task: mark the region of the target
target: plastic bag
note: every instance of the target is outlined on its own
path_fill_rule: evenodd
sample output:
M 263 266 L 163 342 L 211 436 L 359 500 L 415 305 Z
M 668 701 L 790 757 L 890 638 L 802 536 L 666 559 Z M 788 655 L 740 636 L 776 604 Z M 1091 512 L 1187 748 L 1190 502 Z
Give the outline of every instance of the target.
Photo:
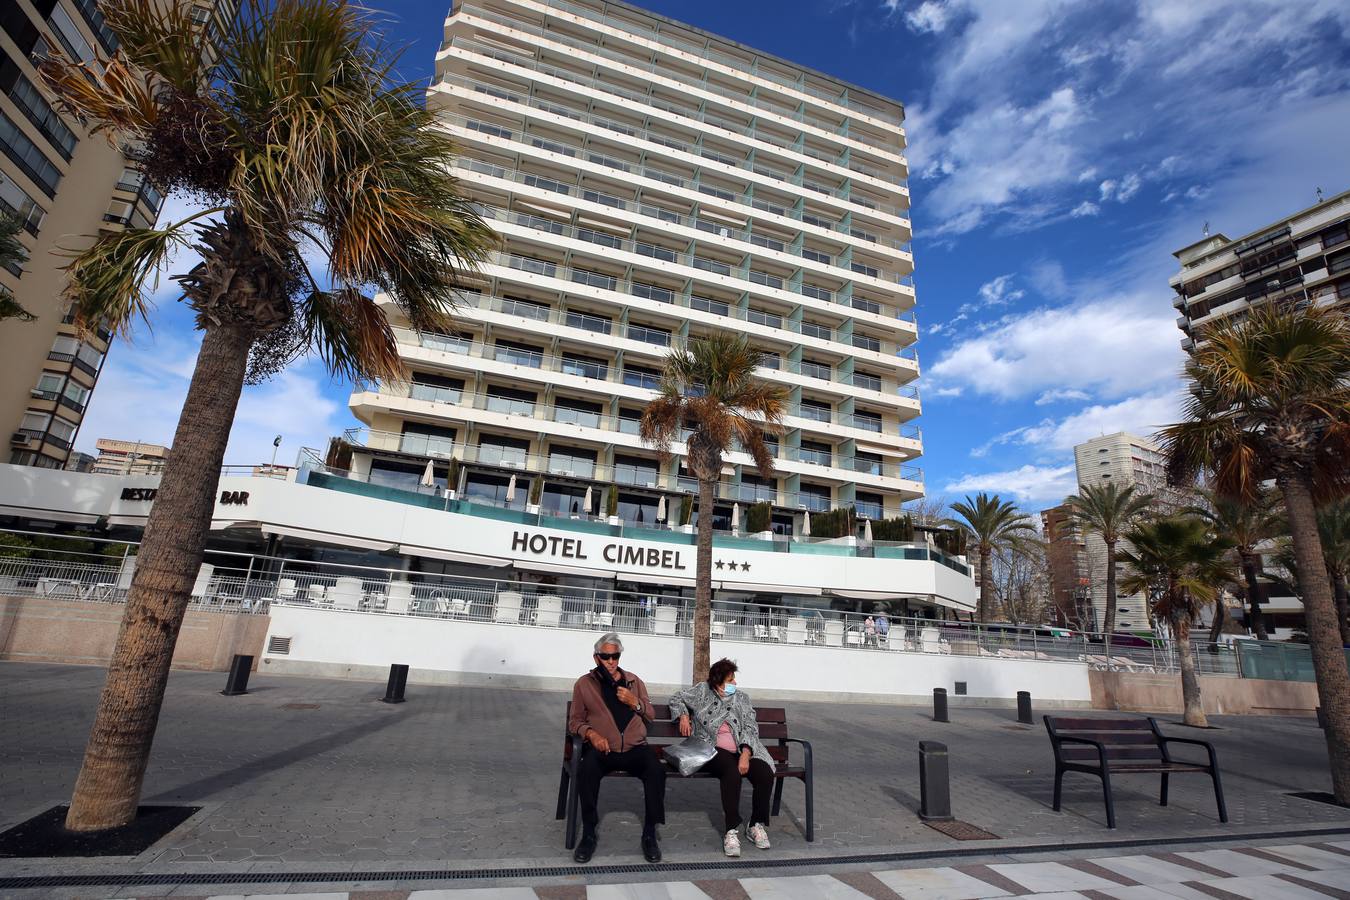
M 700 738 L 690 737 L 678 744 L 667 746 L 664 751 L 664 759 L 683 776 L 690 776 L 716 755 L 716 747 L 710 742 Z

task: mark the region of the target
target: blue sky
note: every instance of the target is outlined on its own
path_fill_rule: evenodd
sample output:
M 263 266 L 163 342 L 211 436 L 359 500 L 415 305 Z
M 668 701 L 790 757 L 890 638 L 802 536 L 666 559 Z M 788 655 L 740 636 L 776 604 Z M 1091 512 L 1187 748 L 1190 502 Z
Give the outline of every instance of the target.
M 1234 237 L 1313 203 L 1318 186 L 1329 196 L 1350 187 L 1350 5 L 1326 0 L 741 0 L 649 0 L 648 8 L 897 98 L 906 104 L 922 375 L 925 474 L 929 495 L 952 499 L 979 490 L 997 491 L 1032 510 L 1051 505 L 1073 489 L 1072 445 L 1089 437 L 1123 429 L 1145 434 L 1175 419 L 1182 357 L 1167 278 L 1175 269 L 1171 251 L 1199 239 L 1204 225 Z M 169 442 L 198 344 L 188 315 L 166 287 L 151 332 L 113 350 L 78 442 L 85 450 L 100 436 Z M 293 368 L 267 384 L 245 390 L 226 462 L 242 464 L 270 459 L 272 436 L 285 435 L 280 461 L 355 424 L 346 410 L 348 386 L 332 382 L 312 361 Z M 400 68 L 409 80 L 430 77 L 446 3 L 374 1 L 390 44 L 408 47 Z

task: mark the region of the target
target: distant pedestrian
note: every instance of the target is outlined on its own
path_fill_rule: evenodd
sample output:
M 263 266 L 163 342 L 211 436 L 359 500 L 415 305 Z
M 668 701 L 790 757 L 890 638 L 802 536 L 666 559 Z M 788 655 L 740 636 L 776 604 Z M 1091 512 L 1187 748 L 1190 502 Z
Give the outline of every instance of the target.
M 875 620 L 869 615 L 864 622 L 864 630 L 865 642 L 867 646 L 875 647 L 878 646 L 878 631 Z

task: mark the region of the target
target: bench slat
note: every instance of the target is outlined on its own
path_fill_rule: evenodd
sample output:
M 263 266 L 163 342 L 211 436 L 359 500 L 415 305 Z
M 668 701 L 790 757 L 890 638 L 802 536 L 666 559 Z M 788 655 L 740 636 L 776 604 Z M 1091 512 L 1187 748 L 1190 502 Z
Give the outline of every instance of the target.
M 1114 747 L 1105 747 L 1107 762 L 1124 759 L 1137 759 L 1162 760 L 1162 755 L 1155 746 L 1149 747 Z M 1095 761 L 1100 758 L 1096 748 L 1085 745 L 1064 745 L 1061 749 L 1061 757 L 1066 760 L 1082 760 Z
M 1151 733 L 1151 727 L 1146 719 L 1132 718 L 1102 718 L 1059 716 L 1046 716 L 1047 720 L 1056 732 L 1067 732 L 1071 730 L 1090 731 L 1143 731 Z
M 1120 732 L 1087 731 L 1069 732 L 1057 731 L 1055 736 L 1066 738 L 1083 738 L 1100 741 L 1107 744 L 1124 745 L 1140 745 L 1157 746 L 1157 740 L 1151 732 L 1140 732 L 1136 731 Z

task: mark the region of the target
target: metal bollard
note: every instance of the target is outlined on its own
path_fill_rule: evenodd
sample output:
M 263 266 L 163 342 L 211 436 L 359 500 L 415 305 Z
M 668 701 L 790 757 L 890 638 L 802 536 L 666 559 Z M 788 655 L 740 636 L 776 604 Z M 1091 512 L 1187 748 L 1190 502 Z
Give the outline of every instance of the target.
M 920 741 L 919 746 L 921 801 L 920 818 L 926 821 L 949 821 L 953 819 L 950 800 L 948 751 L 945 744 L 933 741 Z
M 399 664 L 391 664 L 385 696 L 380 701 L 387 703 L 403 703 L 409 669 L 409 665 Z
M 226 696 L 232 696 L 248 694 L 247 685 L 253 662 L 254 656 L 235 654 L 229 672 L 225 689 L 221 693 Z
M 1018 723 L 1033 725 L 1033 717 L 1030 691 L 1019 691 L 1017 694 L 1017 707 Z
M 947 693 L 945 688 L 935 688 L 933 691 L 933 720 L 937 722 L 949 722 L 948 716 Z

